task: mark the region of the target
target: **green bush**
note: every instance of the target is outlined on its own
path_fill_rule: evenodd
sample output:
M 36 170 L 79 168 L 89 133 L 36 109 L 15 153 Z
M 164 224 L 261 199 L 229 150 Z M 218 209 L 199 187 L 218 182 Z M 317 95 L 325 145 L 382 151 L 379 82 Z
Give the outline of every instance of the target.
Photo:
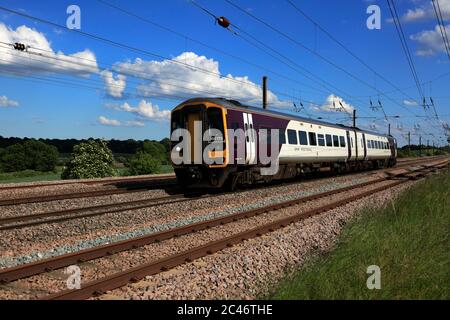
M 142 175 L 147 174 L 158 173 L 161 169 L 161 161 L 150 154 L 140 151 L 128 162 L 128 169 L 130 175 Z
M 90 140 L 79 144 L 74 147 L 72 155 L 70 159 L 66 164 L 61 176 L 62 179 L 78 179 L 97 178 L 108 177 L 118 175 L 114 167 L 114 156 L 104 140 Z
M 40 141 L 34 140 L 28 140 L 22 143 L 18 143 L 8 147 L 0 152 L 0 169 L 4 172 L 14 172 L 18 171 L 31 170 L 43 172 L 47 172 L 54 171 L 58 162 L 59 154 L 56 147 L 48 145 Z

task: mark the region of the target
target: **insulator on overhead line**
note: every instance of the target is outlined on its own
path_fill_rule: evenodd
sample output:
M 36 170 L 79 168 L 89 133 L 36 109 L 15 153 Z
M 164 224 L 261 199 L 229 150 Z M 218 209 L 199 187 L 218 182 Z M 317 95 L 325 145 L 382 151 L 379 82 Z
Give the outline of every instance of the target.
M 217 18 L 217 23 L 224 28 L 229 28 L 231 24 L 231 22 L 226 18 L 222 16 L 222 17 Z

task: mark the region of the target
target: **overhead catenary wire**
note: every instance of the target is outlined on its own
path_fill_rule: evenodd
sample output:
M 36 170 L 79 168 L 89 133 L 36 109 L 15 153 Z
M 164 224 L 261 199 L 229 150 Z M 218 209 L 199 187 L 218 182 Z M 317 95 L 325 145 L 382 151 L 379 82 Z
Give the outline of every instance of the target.
M 124 44 L 119 43 L 112 40 L 108 39 L 102 37 L 77 30 L 69 30 L 77 33 L 82 35 L 108 44 L 139 53 L 156 57 L 163 59 L 168 59 L 170 63 L 175 63 L 184 66 L 188 68 L 193 68 L 203 72 L 211 74 L 210 70 L 200 70 L 202 69 L 182 62 L 177 61 L 173 61 L 168 58 L 161 55 L 150 52 L 149 51 L 137 48 Z M 12 13 L 17 14 L 23 17 L 44 23 L 46 23 L 59 28 L 66 29 L 64 26 L 48 21 L 44 19 L 34 17 L 27 14 L 2 7 L 0 7 L 0 11 L 1 10 Z M 221 77 L 223 77 L 221 74 L 215 74 Z M 232 81 L 236 79 L 226 79 Z M 244 84 L 249 85 L 248 82 Z
M 286 0 L 297 12 L 308 20 L 320 30 L 333 41 L 341 47 L 345 51 L 351 56 L 375 75 L 387 83 L 397 91 L 401 92 L 403 94 L 408 98 L 413 100 L 415 100 L 411 97 L 386 77 L 376 70 L 368 63 L 351 50 L 343 43 L 327 30 L 319 23 L 308 15 L 307 13 L 298 6 L 291 0 Z
M 270 28 L 271 29 L 287 38 L 291 41 L 305 48 L 313 54 L 318 55 L 317 52 L 308 48 L 291 37 L 283 32 L 274 27 L 260 18 L 238 6 L 229 0 L 224 0 L 234 6 L 247 15 L 251 17 Z M 415 114 L 415 113 L 408 109 L 404 106 L 391 98 L 382 92 L 381 93 L 378 89 L 367 83 L 365 84 L 370 87 L 382 95 L 395 104 L 406 110 L 410 113 Z M 242 32 L 243 30 L 238 27 L 239 26 L 233 25 L 237 29 Z M 332 62 L 331 63 L 331 64 L 338 68 L 340 67 L 338 66 Z M 386 114 L 383 107 L 382 111 L 385 115 Z M 349 95 L 347 94 L 347 96 L 351 96 Z M 324 58 L 323 55 L 322 58 Z
M 395 4 L 393 0 L 387 0 L 391 15 L 394 23 L 405 55 L 412 74 L 418 90 L 421 100 L 424 96 L 424 95 L 417 73 L 413 59 L 402 27 L 400 19 L 397 12 Z
M 143 16 L 122 7 L 116 5 L 104 0 L 96 0 L 100 3 L 137 19 L 159 29 L 175 35 L 179 37 L 192 42 L 200 45 L 204 47 L 242 62 L 250 66 L 257 68 L 282 79 L 304 86 L 316 91 L 321 92 L 325 92 L 323 90 L 312 86 L 308 84 L 292 78 L 273 70 L 261 65 L 257 64 L 242 57 L 231 53 L 224 50 L 220 48 L 218 48 L 199 40 L 185 34 L 162 25 Z
M 130 72 L 125 71 L 123 70 L 116 71 L 118 74 L 150 81 L 155 81 L 154 86 L 159 85 L 159 84 L 183 89 L 187 91 L 192 91 L 205 94 L 212 97 L 219 95 L 219 92 L 215 92 L 198 89 L 190 87 L 187 87 L 163 81 L 149 76 L 145 73 L 134 70 Z M 47 59 L 56 60 L 53 63 L 47 60 L 35 59 L 29 56 L 28 60 L 53 65 L 56 67 L 60 67 L 56 61 L 73 64 L 77 66 L 88 68 L 93 68 L 93 66 L 91 65 L 60 58 L 56 56 L 49 56 L 29 50 L 21 54 L 35 55 Z M 291 99 L 296 99 L 297 97 L 275 90 L 270 90 L 275 94 Z M 97 64 L 106 70 L 113 69 L 112 66 L 102 65 L 101 63 Z M 315 102 L 304 99 L 303 101 L 313 104 L 318 104 Z M 113 84 L 109 84 L 109 86 L 120 88 L 120 86 Z M 128 79 L 127 82 L 141 84 L 138 82 L 132 81 Z M 10 45 L 9 43 L 0 41 L 0 44 Z M 190 84 L 194 85 L 197 84 L 183 81 L 184 84 Z M 83 59 L 92 62 L 99 62 L 89 59 Z M 26 58 L 23 56 L 14 56 L 22 59 Z M 0 45 L 0 48 L 11 49 L 7 47 L 3 47 Z M 31 46 L 27 46 L 31 49 L 37 49 Z M 92 79 L 86 79 L 83 81 L 92 81 Z M 12 53 L 4 52 L 5 54 L 12 55 Z M 52 51 L 42 50 L 46 52 L 50 53 Z M 229 96 L 226 98 L 234 98 Z
M 432 3 L 436 17 L 440 32 L 442 37 L 445 50 L 450 61 L 450 42 L 449 42 L 446 30 L 446 25 L 445 27 L 444 21 L 441 10 L 440 5 L 438 0 L 432 0 Z

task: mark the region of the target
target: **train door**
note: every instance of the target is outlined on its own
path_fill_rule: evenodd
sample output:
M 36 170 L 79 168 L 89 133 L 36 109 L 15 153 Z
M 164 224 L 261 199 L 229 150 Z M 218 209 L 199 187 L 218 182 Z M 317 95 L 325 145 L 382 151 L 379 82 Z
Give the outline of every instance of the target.
M 391 137 L 389 137 L 388 140 L 390 148 L 391 154 L 391 158 L 396 158 L 397 154 L 397 149 L 396 142 L 395 138 Z
M 198 148 L 201 148 L 201 146 L 199 142 L 198 143 L 199 137 L 195 137 L 195 123 L 199 121 L 201 121 L 201 116 L 200 112 L 192 112 L 188 114 L 187 119 L 187 126 L 190 133 L 191 133 L 190 138 L 190 152 L 191 160 L 190 158 L 191 163 L 195 163 L 195 159 L 197 153 L 198 155 Z
M 362 134 L 362 138 L 364 153 L 364 160 L 367 160 L 367 149 L 366 138 L 365 133 Z
M 246 164 L 256 164 L 257 151 L 256 150 L 256 134 L 254 128 L 253 119 L 252 114 L 244 113 L 243 112 L 244 127 L 246 143 Z
M 350 161 L 352 156 L 352 147 L 351 143 L 350 132 L 348 131 L 346 131 L 347 139 L 348 156 L 348 159 L 346 160 Z
M 354 132 L 355 148 L 355 160 L 357 161 L 359 156 L 358 143 L 358 137 L 356 129 Z

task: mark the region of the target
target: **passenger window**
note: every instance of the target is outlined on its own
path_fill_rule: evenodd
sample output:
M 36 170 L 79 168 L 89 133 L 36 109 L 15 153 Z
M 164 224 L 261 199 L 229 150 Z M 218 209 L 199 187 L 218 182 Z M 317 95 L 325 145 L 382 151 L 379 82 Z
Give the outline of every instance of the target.
M 303 131 L 299 131 L 299 137 L 300 145 L 308 145 L 308 141 L 306 132 Z
M 293 145 L 297 145 L 298 144 L 297 135 L 296 131 L 294 130 L 289 130 L 287 131 L 288 135 L 288 140 L 289 144 Z
M 309 137 L 309 141 L 311 146 L 316 146 L 317 144 L 316 134 L 312 132 L 310 132 L 308 133 Z
M 323 134 L 318 134 L 318 145 L 321 146 L 325 146 L 325 139 Z
M 346 147 L 346 145 L 345 138 L 342 136 L 339 137 L 340 141 L 340 146 L 342 147 Z
M 333 146 L 332 141 L 332 136 L 330 135 L 326 135 L 326 143 L 328 147 L 332 147 Z
M 334 147 L 339 147 L 339 137 L 335 135 L 333 137 L 333 143 Z
M 284 130 L 280 130 L 279 135 L 279 141 L 280 145 L 286 144 L 285 130 L 284 132 Z

